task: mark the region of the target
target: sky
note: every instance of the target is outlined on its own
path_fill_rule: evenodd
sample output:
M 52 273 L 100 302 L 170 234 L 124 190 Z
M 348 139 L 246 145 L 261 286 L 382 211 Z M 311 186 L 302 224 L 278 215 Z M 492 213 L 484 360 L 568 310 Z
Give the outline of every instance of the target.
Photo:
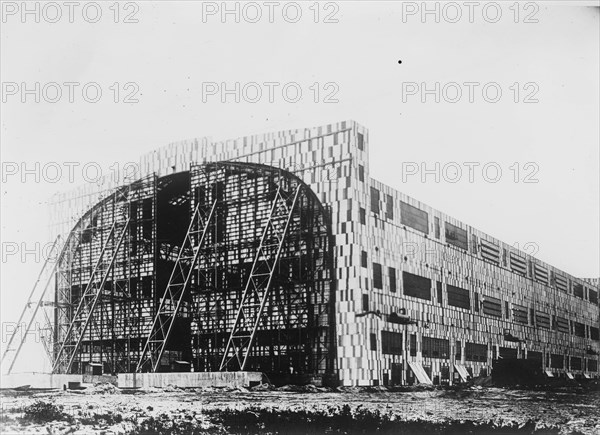
M 56 191 L 71 190 L 93 176 L 80 170 L 84 164 L 98 165 L 105 172 L 165 144 L 187 138 L 209 136 L 218 140 L 277 130 L 316 126 L 351 118 L 370 130 L 370 176 L 501 240 L 527 249 L 540 259 L 579 277 L 600 277 L 599 142 L 600 10 L 598 2 L 565 4 L 558 2 L 502 3 L 500 16 L 494 4 L 480 1 L 471 14 L 464 2 L 427 4 L 431 13 L 423 15 L 422 2 L 341 2 L 307 3 L 277 2 L 270 20 L 267 2 L 229 3 L 228 8 L 240 12 L 222 15 L 222 2 L 156 2 L 102 3 L 100 17 L 88 2 L 81 2 L 70 18 L 67 6 L 57 11 L 34 1 L 28 5 L 34 12 L 22 15 L 21 2 L 5 2 L 2 9 L 0 71 L 2 84 L 1 149 L 2 170 L 1 209 L 2 269 L 0 279 L 0 312 L 4 344 L 8 325 L 16 320 L 44 260 L 26 252 L 48 241 L 48 201 Z M 239 83 L 239 101 L 222 90 L 233 89 Z M 70 178 L 67 165 L 77 165 Z M 269 85 L 274 88 L 272 101 L 268 95 Z M 52 169 L 63 168 L 60 177 Z M 302 92 L 294 103 L 296 89 Z

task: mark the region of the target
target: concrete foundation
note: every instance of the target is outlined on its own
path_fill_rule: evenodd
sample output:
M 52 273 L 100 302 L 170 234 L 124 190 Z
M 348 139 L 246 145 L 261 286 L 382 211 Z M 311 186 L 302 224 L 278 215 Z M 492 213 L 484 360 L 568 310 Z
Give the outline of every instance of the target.
M 0 388 L 5 389 L 11 389 L 26 386 L 36 389 L 64 389 L 69 388 L 70 385 L 79 385 L 84 382 L 84 375 L 70 374 L 59 374 L 37 373 L 23 373 L 21 374 L 2 375 L 0 384 Z
M 118 374 L 118 388 L 163 388 L 170 385 L 182 388 L 211 387 L 248 387 L 259 384 L 265 381 L 261 372 L 238 372 L 191 372 L 149 373 L 128 373 Z

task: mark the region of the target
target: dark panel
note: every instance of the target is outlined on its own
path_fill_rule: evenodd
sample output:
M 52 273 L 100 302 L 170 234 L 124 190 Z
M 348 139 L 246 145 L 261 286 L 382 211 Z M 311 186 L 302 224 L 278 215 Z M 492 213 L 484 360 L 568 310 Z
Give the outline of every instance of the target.
M 383 283 L 382 268 L 381 264 L 377 263 L 373 263 L 373 287 L 376 289 L 383 289 Z
M 545 313 L 541 313 L 543 312 L 536 311 L 535 316 L 535 322 L 536 326 L 542 328 L 546 329 L 550 329 L 550 317 Z
M 450 223 L 446 222 L 445 225 L 445 230 L 446 242 L 450 244 L 465 250 L 468 250 L 468 246 L 467 231 L 454 225 Z
M 465 360 L 470 361 L 483 361 L 483 362 L 487 361 L 487 345 L 465 342 Z
M 422 357 L 439 358 L 449 358 L 450 354 L 449 347 L 449 341 L 445 339 L 432 338 L 428 337 L 423 337 L 422 348 Z
M 372 351 L 376 351 L 377 349 L 377 339 L 376 334 L 372 333 L 370 335 L 370 350 Z
M 550 360 L 550 367 L 560 369 L 564 368 L 564 360 L 563 355 L 553 354 L 552 353 Z
M 543 360 L 543 356 L 542 352 L 534 351 L 528 351 L 527 354 L 527 359 L 532 360 L 537 360 L 541 362 Z
M 517 349 L 515 348 L 501 347 L 499 349 L 499 354 L 500 358 L 505 359 L 516 359 L 517 357 Z
M 533 268 L 534 272 L 534 277 L 536 281 L 546 284 L 548 284 L 548 270 L 544 267 L 536 263 Z
M 394 216 L 394 212 L 393 211 L 394 207 L 393 198 L 390 194 L 386 195 L 386 219 L 393 220 Z
M 575 296 L 583 299 L 584 295 L 583 286 L 582 284 L 574 283 L 573 286 L 573 291 Z
M 369 311 L 369 297 L 367 294 L 363 294 L 362 300 L 363 310 L 364 312 Z
M 525 259 L 511 252 L 510 255 L 510 267 L 512 271 L 524 276 L 528 275 L 527 274 L 527 268 Z
M 496 245 L 483 239 L 482 238 L 480 243 L 481 249 L 481 255 L 483 259 L 494 264 L 500 264 L 500 248 Z
M 468 309 L 470 309 L 470 293 L 468 290 L 457 287 L 451 285 L 447 285 L 448 305 Z
M 410 337 L 410 355 L 412 356 L 416 356 L 417 354 L 417 345 L 416 336 L 415 334 L 411 334 Z
M 396 292 L 397 288 L 397 284 L 396 269 L 392 267 L 389 267 L 388 270 L 389 277 L 390 291 L 392 292 Z
M 502 311 L 501 300 L 487 296 L 484 297 L 483 304 L 483 314 L 496 317 L 502 317 Z
M 574 334 L 579 337 L 585 338 L 585 326 L 583 323 L 575 322 L 574 323 Z
M 380 194 L 379 190 L 373 187 L 370 188 L 370 193 L 371 211 L 376 214 L 380 214 L 379 200 L 380 202 Z
M 403 289 L 404 295 L 409 296 L 416 297 L 421 299 L 430 300 L 431 298 L 431 281 L 430 279 L 411 274 L 407 272 L 403 272 Z
M 556 287 L 560 290 L 564 292 L 568 292 L 568 282 L 566 278 L 564 276 L 560 275 L 555 275 L 554 280 Z
M 424 233 L 428 235 L 428 216 L 427 212 L 421 210 L 411 205 L 401 201 L 400 203 L 401 213 L 401 223 Z
M 560 332 L 567 333 L 569 333 L 569 324 L 568 320 L 562 317 L 557 317 L 555 318 L 555 322 L 554 329 Z
M 525 307 L 513 304 L 512 315 L 513 313 L 513 318 L 515 322 L 524 324 L 528 324 L 528 317 L 527 308 Z
M 393 332 L 387 331 L 381 331 L 382 347 L 382 353 L 385 354 L 402 355 L 402 333 Z

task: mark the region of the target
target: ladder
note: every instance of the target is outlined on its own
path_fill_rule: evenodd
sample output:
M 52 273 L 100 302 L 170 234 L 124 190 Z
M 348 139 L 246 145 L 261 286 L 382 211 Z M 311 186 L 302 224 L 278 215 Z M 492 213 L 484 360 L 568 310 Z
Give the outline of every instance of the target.
M 54 241 L 34 284 L 27 301 L 14 330 L 10 337 L 7 345 L 0 361 L 0 364 L 8 363 L 7 376 L 11 373 L 18 356 L 35 321 L 40 307 L 44 315 L 44 327 L 38 329 L 41 333 L 40 337 L 50 361 L 52 361 L 52 350 L 50 341 L 53 335 L 52 323 L 45 309 L 46 306 L 54 306 L 54 304 L 44 300 L 47 290 L 50 285 L 60 259 L 60 255 L 56 257 L 52 266 L 50 259 L 59 246 L 60 238 L 60 234 Z M 48 276 L 44 287 L 38 286 L 47 273 Z M 10 347 L 19 335 L 20 339 L 16 348 Z
M 232 361 L 238 365 L 233 368 L 245 369 L 259 323 L 268 297 L 269 291 L 275 268 L 278 263 L 281 252 L 301 189 L 301 185 L 297 186 L 293 195 L 283 190 L 280 184 L 276 192 L 267 221 L 264 227 L 260 242 L 237 312 L 235 320 L 225 350 L 220 366 L 220 371 L 227 370 Z M 291 205 L 288 206 L 288 201 L 292 197 Z
M 140 359 L 135 372 L 139 372 L 149 365 L 152 372 L 156 372 L 172 331 L 173 326 L 189 284 L 191 277 L 198 262 L 200 250 L 205 241 L 209 226 L 214 214 L 217 202 L 216 198 L 207 215 L 202 216 L 202 210 L 200 202 L 196 205 L 187 231 L 179 251 L 164 294 L 161 299 L 158 309 L 153 321 L 150 333 L 145 343 Z
M 110 231 L 103 246 L 85 289 L 81 296 L 80 301 L 73 315 L 65 336 L 55 358 L 52 373 L 68 373 L 75 357 L 93 314 L 108 277 L 111 271 L 129 225 L 130 219 L 128 216 L 119 235 L 111 257 L 103 273 L 99 285 L 96 279 L 102 272 L 103 267 L 105 266 L 104 259 L 109 243 L 117 238 L 117 225 L 122 223 L 115 221 L 112 225 Z

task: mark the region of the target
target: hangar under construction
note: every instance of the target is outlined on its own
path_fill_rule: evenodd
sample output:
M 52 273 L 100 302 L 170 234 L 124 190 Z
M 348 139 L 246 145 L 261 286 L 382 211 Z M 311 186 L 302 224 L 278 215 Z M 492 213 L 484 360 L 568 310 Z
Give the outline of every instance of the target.
M 337 383 L 344 385 L 389 385 L 419 382 L 449 384 L 488 373 L 498 359 L 533 359 L 548 376 L 597 377 L 600 348 L 598 286 L 592 281 L 575 278 L 370 178 L 368 130 L 348 121 L 321 127 L 251 136 L 219 143 L 203 138 L 173 144 L 141 157 L 135 181 L 120 179 L 102 190 L 96 185 L 56 196 L 53 207 L 56 260 L 46 263 L 18 324 L 29 330 L 35 318 L 44 320 L 43 342 L 55 373 L 91 373 L 259 371 L 277 379 Z M 2 357 L 11 371 L 24 339 L 17 329 Z

